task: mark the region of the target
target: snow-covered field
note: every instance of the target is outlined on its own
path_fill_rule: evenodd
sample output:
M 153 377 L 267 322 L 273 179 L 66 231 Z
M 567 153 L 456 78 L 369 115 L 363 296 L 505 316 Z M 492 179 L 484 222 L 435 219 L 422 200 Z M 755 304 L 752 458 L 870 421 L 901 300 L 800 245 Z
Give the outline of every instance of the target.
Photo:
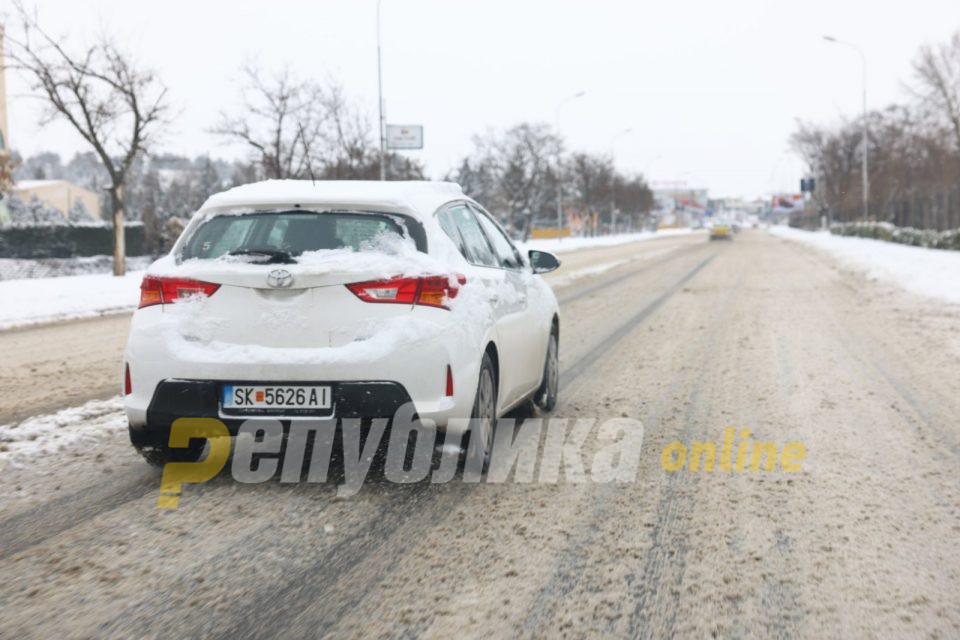
M 921 248 L 876 240 L 833 235 L 827 232 L 810 232 L 782 226 L 770 228 L 771 233 L 780 237 L 809 244 L 832 254 L 846 265 L 863 270 L 870 277 L 896 284 L 913 293 L 928 297 L 953 303 L 960 303 L 960 278 L 955 277 L 960 273 L 960 252 Z
M 106 274 L 8 280 L 0 281 L 0 297 L 7 302 L 0 310 L 0 329 L 4 329 L 53 321 L 88 317 L 133 310 L 138 302 L 142 271 L 136 271 L 119 278 Z M 645 232 L 596 237 L 535 240 L 520 244 L 521 250 L 537 249 L 561 253 L 590 248 L 619 245 L 639 241 L 690 233 L 690 229 L 674 229 L 655 232 Z M 564 284 L 575 278 L 596 274 L 622 264 L 622 260 L 614 264 L 599 265 L 590 269 L 564 275 Z
M 4 329 L 59 320 L 89 317 L 134 309 L 139 300 L 139 289 L 143 272 L 137 271 L 118 278 L 108 274 L 99 274 L 61 277 L 8 280 L 0 282 L 0 298 L 6 302 L 0 308 L 0 329 Z

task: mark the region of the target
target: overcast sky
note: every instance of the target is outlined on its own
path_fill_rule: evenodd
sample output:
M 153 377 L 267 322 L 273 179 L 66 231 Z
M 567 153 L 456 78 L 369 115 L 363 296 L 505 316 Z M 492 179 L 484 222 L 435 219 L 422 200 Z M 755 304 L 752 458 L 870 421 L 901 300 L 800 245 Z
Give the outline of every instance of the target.
M 413 154 L 425 162 L 431 177 L 440 177 L 470 149 L 471 136 L 488 128 L 502 128 L 525 120 L 555 122 L 558 103 L 576 91 L 587 93 L 563 108 L 559 125 L 571 148 L 616 155 L 619 166 L 658 181 L 676 180 L 707 186 L 713 195 L 752 196 L 797 188 L 803 165 L 788 153 L 787 141 L 797 119 L 831 122 L 860 112 L 860 59 L 853 50 L 822 41 L 825 33 L 860 44 L 868 59 L 869 105 L 874 108 L 905 98 L 903 84 L 910 79 L 910 62 L 920 44 L 945 40 L 960 24 L 959 0 L 863 1 L 823 0 L 658 1 L 382 0 L 384 85 L 388 122 L 425 125 L 425 150 Z M 239 63 L 252 56 L 268 69 L 288 64 L 301 76 L 334 77 L 376 119 L 376 0 L 251 1 L 181 0 L 146 2 L 126 0 L 45 0 L 38 5 L 41 25 L 79 46 L 103 30 L 114 35 L 143 64 L 157 69 L 180 113 L 161 147 L 166 152 L 234 157 L 242 153 L 206 133 L 220 109 L 232 107 Z M 85 147 L 65 125 L 38 129 L 38 104 L 16 72 L 8 72 L 11 145 L 25 155 L 48 149 L 67 155 Z M 610 142 L 627 127 L 633 132 Z

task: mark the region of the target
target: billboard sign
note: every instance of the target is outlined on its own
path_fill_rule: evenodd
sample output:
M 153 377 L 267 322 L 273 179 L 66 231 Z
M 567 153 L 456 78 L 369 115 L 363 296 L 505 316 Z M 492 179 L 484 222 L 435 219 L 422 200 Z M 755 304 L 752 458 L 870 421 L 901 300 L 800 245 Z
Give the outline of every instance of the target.
M 771 206 L 773 213 L 790 213 L 802 211 L 805 205 L 805 198 L 803 194 L 779 194 L 772 198 Z
M 423 127 L 420 125 L 394 125 L 386 124 L 386 145 L 388 149 L 395 150 L 418 150 L 423 148 Z

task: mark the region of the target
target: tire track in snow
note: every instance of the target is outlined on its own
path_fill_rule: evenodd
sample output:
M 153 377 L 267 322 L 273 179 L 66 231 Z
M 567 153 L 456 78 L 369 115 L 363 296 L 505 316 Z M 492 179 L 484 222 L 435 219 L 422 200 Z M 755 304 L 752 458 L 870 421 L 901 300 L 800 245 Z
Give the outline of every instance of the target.
M 0 551 L 0 560 L 42 543 L 56 535 L 127 503 L 138 500 L 158 489 L 160 474 L 146 467 L 142 473 L 133 475 L 118 484 L 112 483 L 105 486 L 88 487 L 54 499 L 27 511 L 16 514 L 0 522 L 0 538 L 3 542 Z
M 454 510 L 454 506 L 464 500 L 463 491 L 438 492 L 436 487 L 426 481 L 416 485 L 400 500 L 385 504 L 382 512 L 351 539 L 338 544 L 294 576 L 281 588 L 266 587 L 257 592 L 256 607 L 251 607 L 246 614 L 218 631 L 215 637 L 227 639 L 260 637 L 265 634 L 276 634 L 321 636 L 333 628 L 365 595 L 368 590 L 392 570 L 391 555 L 404 548 L 406 541 L 420 539 L 424 533 L 440 525 Z M 561 373 L 561 389 L 566 388 L 659 308 L 685 284 L 709 264 L 716 254 L 712 253 L 604 338 Z M 302 620 L 290 617 L 290 612 L 302 611 L 301 617 L 308 616 L 309 624 L 301 624 Z M 359 581 L 353 577 L 358 570 L 364 573 Z M 350 588 L 337 589 L 342 582 Z M 636 276 L 645 269 L 631 273 Z M 466 491 L 472 487 L 461 485 Z
M 144 475 L 124 479 L 119 485 L 115 483 L 107 487 L 86 487 L 0 521 L 0 540 L 4 541 L 0 554 L 0 560 L 42 542 L 89 519 L 133 501 L 140 499 L 155 489 L 159 482 L 159 473 L 144 469 Z M 561 305 L 571 303 L 609 288 L 671 262 L 683 256 L 709 246 L 704 244 L 692 244 L 678 249 L 658 259 L 643 264 L 636 268 L 573 292 L 559 299 Z M 561 389 L 583 372 L 587 367 L 598 359 L 602 353 L 596 353 L 587 364 L 561 375 Z M 641 310 L 642 318 L 633 318 L 630 322 L 637 323 L 651 313 L 653 309 Z M 601 344 L 591 350 L 610 348 Z M 622 337 L 626 327 L 621 327 L 618 340 Z M 659 299 L 653 303 L 658 306 L 665 300 Z
M 545 621 L 562 599 L 571 595 L 581 584 L 585 565 L 589 563 L 590 553 L 602 532 L 597 523 L 608 520 L 614 507 L 608 502 L 621 488 L 610 483 L 600 487 L 591 495 L 586 512 L 566 547 L 557 557 L 554 570 L 548 582 L 539 591 L 524 621 L 524 629 L 531 634 L 543 630 Z M 665 528 L 673 519 L 668 510 L 677 508 L 678 501 L 674 499 L 672 489 L 668 486 L 667 494 L 661 498 L 658 508 L 657 526 L 652 534 L 655 553 L 666 547 Z M 665 399 L 657 404 L 652 413 L 654 419 L 646 426 L 658 425 L 682 387 L 692 382 L 688 379 L 679 377 L 661 397 Z M 717 254 L 715 253 L 698 265 L 669 290 L 656 299 L 651 305 L 658 307 L 705 267 Z M 662 562 L 651 563 L 648 555 L 648 566 L 644 568 L 644 575 L 638 586 L 643 589 L 652 582 L 659 586 L 662 579 Z M 699 386 L 694 384 L 684 423 L 690 424 L 689 418 L 696 406 L 695 398 L 699 392 Z M 702 372 L 709 357 L 708 351 L 704 348 L 700 364 L 695 369 Z M 639 632 L 633 622 L 627 636 L 636 636 Z M 711 336 L 718 332 L 723 323 L 713 323 Z M 683 553 L 670 559 L 681 560 Z M 609 628 L 608 633 L 616 634 L 616 629 Z M 654 432 L 650 429 L 647 436 Z

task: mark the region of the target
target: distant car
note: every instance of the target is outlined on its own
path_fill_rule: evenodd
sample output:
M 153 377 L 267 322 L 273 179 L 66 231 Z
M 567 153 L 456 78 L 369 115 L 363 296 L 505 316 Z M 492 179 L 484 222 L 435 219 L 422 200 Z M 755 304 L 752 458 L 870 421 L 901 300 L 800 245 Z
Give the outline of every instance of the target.
M 153 464 L 198 460 L 202 449 L 168 447 L 171 423 L 179 417 L 210 417 L 222 420 L 233 434 L 247 417 L 282 420 L 392 417 L 399 407 L 411 401 L 419 418 L 431 420 L 441 429 L 467 431 L 463 418 L 495 419 L 529 399 L 548 412 L 557 403 L 559 315 L 556 297 L 540 275 L 560 266 L 553 254 L 537 251 L 522 255 L 490 214 L 451 183 L 269 181 L 236 188 L 210 197 L 190 222 L 169 254 L 150 266 L 142 283 L 139 309 L 134 314 L 126 354 L 124 401 L 132 444 Z M 467 448 L 468 455 L 488 459 L 493 435 L 489 422 L 479 421 Z
M 718 221 L 711 225 L 709 234 L 710 240 L 723 239 L 729 240 L 733 238 L 733 231 L 732 227 L 729 223 Z

